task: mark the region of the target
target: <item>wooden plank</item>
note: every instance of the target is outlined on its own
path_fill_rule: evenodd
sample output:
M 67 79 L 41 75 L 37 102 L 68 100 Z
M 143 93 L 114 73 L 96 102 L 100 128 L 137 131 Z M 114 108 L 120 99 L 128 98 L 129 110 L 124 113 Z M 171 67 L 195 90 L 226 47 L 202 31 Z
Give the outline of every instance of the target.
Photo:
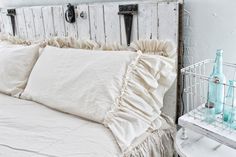
M 171 3 L 163 2 L 158 4 L 158 8 L 159 26 L 158 30 L 159 36 L 159 38 L 165 40 L 167 39 L 175 43 L 176 45 L 178 42 L 178 3 L 175 2 Z
M 2 21 L 4 24 L 4 33 L 6 34 L 13 35 L 12 24 L 11 25 L 11 20 L 9 16 L 7 16 L 7 9 L 3 9 L 1 10 L 2 12 Z
M 16 14 L 17 26 L 18 24 L 17 29 L 18 27 L 17 34 L 18 36 L 24 39 L 27 39 L 28 35 L 27 33 L 27 29 L 25 21 L 25 17 L 24 10 L 23 8 L 17 8 L 16 10 Z
M 45 37 L 48 38 L 55 36 L 54 26 L 53 17 L 52 7 L 50 6 L 48 7 L 42 7 L 43 23 L 44 23 L 45 33 Z
M 96 5 L 89 5 L 90 15 L 91 32 L 91 36 L 92 40 L 99 41 L 97 42 L 105 43 L 106 41 L 105 37 L 105 33 L 104 16 L 104 6 L 100 4 Z
M 45 31 L 43 19 L 42 12 L 42 7 L 34 7 L 32 8 L 33 14 L 33 15 L 35 26 L 35 39 L 37 40 L 44 39 L 45 37 Z
M 105 29 L 105 34 L 106 42 L 112 43 L 114 42 L 121 43 L 120 24 L 120 19 L 118 13 L 119 9 L 119 5 L 117 4 L 105 4 L 104 7 L 104 11 Z
M 24 8 L 23 7 L 25 18 L 26 16 L 25 20 L 27 33 L 28 35 L 28 39 L 35 39 L 35 28 L 34 24 L 33 13 L 32 8 L 28 7 Z
M 76 22 L 74 23 L 69 23 L 65 20 L 65 16 L 64 15 L 65 25 L 65 30 L 66 34 L 65 32 L 66 36 L 77 38 L 78 38 L 77 25 L 77 23 Z M 67 6 L 63 6 L 64 14 L 67 9 Z M 77 12 L 76 7 L 75 9 L 76 15 L 78 15 Z M 76 21 L 78 19 L 78 17 L 76 17 Z
M 62 6 L 57 6 L 53 7 L 53 12 L 54 24 L 55 36 L 61 37 L 65 37 L 65 21 L 64 14 Z
M 158 8 L 157 3 L 144 3 L 139 5 L 138 21 L 139 35 L 139 39 L 155 39 L 157 38 L 158 30 L 158 14 L 157 10 Z
M 5 28 L 2 16 L 3 16 L 2 10 L 0 13 L 0 25 L 1 33 L 5 33 Z
M 78 38 L 81 39 L 91 39 L 90 21 L 89 10 L 89 6 L 84 4 L 80 4 L 82 5 L 78 5 L 77 8 L 78 17 L 77 22 Z M 81 15 L 79 14 L 83 14 L 84 16 L 83 18 L 79 16 Z

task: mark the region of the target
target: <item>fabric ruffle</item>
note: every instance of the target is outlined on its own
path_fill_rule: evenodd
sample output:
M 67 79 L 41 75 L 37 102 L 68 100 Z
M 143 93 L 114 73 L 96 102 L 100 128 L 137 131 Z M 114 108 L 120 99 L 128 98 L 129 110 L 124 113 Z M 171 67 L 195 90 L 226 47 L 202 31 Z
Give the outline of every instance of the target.
M 114 135 L 122 151 L 125 151 L 132 143 L 135 139 L 139 137 L 143 134 L 149 129 L 154 130 L 158 129 L 162 125 L 159 123 L 153 123 L 153 121 L 159 118 L 161 113 L 160 109 L 162 108 L 163 104 L 163 98 L 165 93 L 170 87 L 173 83 L 175 79 L 176 75 L 176 71 L 174 67 L 174 61 L 166 58 L 167 57 L 158 57 L 147 55 L 143 55 L 140 50 L 137 56 L 128 67 L 123 81 L 123 85 L 120 91 L 120 95 L 117 99 L 111 111 L 106 116 L 104 121 L 104 125 L 110 129 Z
M 128 150 L 125 151 L 123 155 L 125 157 L 141 157 L 145 156 L 156 157 L 173 157 L 174 153 L 175 153 L 174 148 L 174 141 L 176 133 L 176 128 L 173 121 L 168 117 L 162 114 L 161 116 L 162 122 L 163 122 L 162 127 L 157 130 L 152 131 L 148 131 L 141 139 L 133 143 Z
M 0 40 L 3 41 L 7 41 L 12 43 L 13 44 L 25 44 L 23 45 L 40 44 L 40 48 L 45 48 L 47 45 L 62 48 L 72 48 L 85 49 L 94 50 L 115 51 L 121 51 L 126 50 L 138 52 L 136 51 L 142 51 L 143 54 L 148 54 L 159 55 L 164 56 L 170 58 L 176 58 L 177 56 L 176 49 L 171 42 L 167 41 L 163 41 L 155 39 L 147 40 L 141 40 L 133 41 L 130 45 L 129 47 L 122 45 L 118 43 L 99 43 L 95 41 L 91 40 L 80 40 L 70 37 L 53 37 L 48 39 L 36 41 L 33 41 L 22 39 L 18 37 L 2 34 L 0 34 Z
M 170 41 L 163 41 L 155 39 L 151 39 L 146 40 L 139 40 L 135 41 L 130 44 L 130 48 L 134 50 L 135 51 L 139 51 L 139 50 L 143 52 L 144 53 L 156 55 L 159 55 L 171 58 L 175 58 L 177 53 L 176 54 L 176 50 L 173 45 Z

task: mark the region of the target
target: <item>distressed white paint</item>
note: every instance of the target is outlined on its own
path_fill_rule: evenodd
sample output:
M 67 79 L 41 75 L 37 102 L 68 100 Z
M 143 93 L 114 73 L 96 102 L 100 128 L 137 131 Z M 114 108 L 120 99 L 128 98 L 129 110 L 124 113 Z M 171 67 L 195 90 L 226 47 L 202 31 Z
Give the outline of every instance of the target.
M 28 37 L 27 33 L 27 29 L 25 21 L 25 17 L 23 8 L 20 8 L 16 10 L 16 14 L 17 14 L 16 18 L 17 26 L 17 32 L 19 36 L 23 38 L 27 38 Z
M 26 29 L 28 33 L 27 32 L 28 36 L 28 39 L 32 39 L 31 40 L 35 38 L 35 25 L 34 27 L 35 22 L 34 24 L 33 13 L 32 8 L 26 7 L 28 8 L 23 8 L 24 13 L 25 17 L 25 19 Z
M 175 19 L 178 9 L 176 5 L 172 3 L 169 3 L 169 5 L 166 5 L 166 1 L 165 3 L 162 3 L 158 4 L 158 11 L 159 25 L 158 29 L 159 34 L 159 38 L 164 40 L 167 39 L 171 40 L 174 43 L 178 42 L 175 40 L 177 39 L 176 36 L 178 36 L 178 25 L 176 24 L 178 20 L 176 17 Z
M 187 130 L 188 139 L 187 140 L 183 140 L 181 139 L 182 129 L 180 129 L 177 134 L 175 141 L 175 147 L 177 152 L 180 156 L 181 157 L 235 157 L 236 155 L 236 149 L 233 149 L 227 146 L 221 144 L 207 137 L 202 136 L 202 135 L 197 133 L 190 130 Z
M 139 13 L 138 20 L 139 24 L 137 25 L 143 25 L 143 27 L 139 27 L 139 39 L 153 39 L 157 38 L 158 32 L 158 13 L 158 7 L 157 3 L 149 3 L 147 4 L 140 4 L 139 7 Z
M 54 26 L 55 36 L 62 37 L 64 37 L 66 35 L 65 32 L 65 27 L 64 12 L 62 6 L 57 6 L 53 7 L 53 14 Z
M 112 42 L 116 42 L 120 43 L 121 42 L 120 37 L 120 33 L 116 33 L 119 32 L 120 32 L 120 22 L 118 14 L 119 10 L 119 5 L 117 4 L 107 4 L 109 5 L 104 5 L 104 13 L 105 27 L 106 41 Z
M 6 15 L 7 11 L 8 10 L 4 9 L 2 10 L 3 14 L 1 14 L 1 17 L 3 25 L 2 25 L 4 28 L 4 32 L 7 34 L 13 35 L 12 26 L 11 25 L 11 21 L 10 17 Z
M 35 26 L 35 39 L 37 40 L 44 39 L 45 37 L 45 31 L 44 24 L 43 20 L 42 7 L 34 7 L 32 8 L 34 20 Z
M 44 23 L 45 33 L 45 37 L 47 38 L 51 38 L 49 37 L 55 36 L 54 25 L 53 16 L 52 7 L 50 6 L 46 6 L 48 7 L 42 7 L 43 23 Z
M 104 11 L 104 5 L 102 4 L 95 4 L 97 5 L 93 4 L 95 5 L 89 5 L 90 12 L 90 16 L 91 32 L 91 36 L 93 40 L 104 43 L 105 41 L 105 28 L 104 13 L 103 15 Z
M 0 3 L 0 7 L 14 7 L 31 6 L 48 5 L 62 5 L 68 3 L 75 4 L 86 3 L 103 2 L 118 2 L 116 1 L 123 2 L 128 0 L 1 0 Z M 175 0 L 156 0 L 156 2 L 161 1 L 177 1 Z M 144 1 L 142 0 L 129 0 L 129 2 L 134 1 L 138 1 L 136 2 Z M 149 0 L 144 0 L 147 1 L 151 1 Z
M 35 35 L 35 39 L 48 38 L 54 36 L 70 36 L 83 39 L 92 39 L 101 42 L 117 42 L 126 45 L 126 35 L 123 15 L 118 15 L 118 6 L 121 4 L 136 4 L 127 2 L 121 3 L 115 2 L 117 3 L 82 4 L 78 5 L 76 10 L 76 22 L 72 24 L 65 21 L 64 14 L 67 6 L 51 6 L 16 8 L 17 13 L 16 17 L 17 21 L 17 26 L 19 30 L 18 36 L 25 38 L 33 39 Z M 139 9 L 138 14 L 133 16 L 133 21 L 131 37 L 131 41 L 142 39 L 158 38 L 158 33 L 161 39 L 170 39 L 177 43 L 178 16 L 177 12 L 178 6 L 176 2 L 169 3 L 161 2 L 160 3 L 151 1 L 153 2 L 139 2 Z M 83 12 L 86 15 L 81 19 L 80 14 Z M 6 27 L 3 26 L 5 31 L 6 31 Z M 26 14 L 28 18 L 24 18 Z
M 90 19 L 89 10 L 89 6 L 84 4 L 80 4 L 82 5 L 78 5 L 77 8 L 78 17 L 77 20 L 78 38 L 81 39 L 91 39 L 91 32 Z M 80 15 L 82 15 L 83 14 L 82 18 Z
M 0 31 L 4 33 L 5 33 L 4 23 L 3 20 L 2 15 L 3 17 L 3 13 L 1 11 L 0 16 Z

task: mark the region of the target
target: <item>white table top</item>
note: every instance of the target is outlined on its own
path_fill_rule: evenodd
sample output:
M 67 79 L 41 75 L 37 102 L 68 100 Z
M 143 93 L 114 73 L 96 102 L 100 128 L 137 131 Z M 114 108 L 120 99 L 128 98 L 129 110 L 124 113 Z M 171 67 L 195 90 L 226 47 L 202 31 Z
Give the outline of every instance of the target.
M 182 133 L 182 129 L 180 129 L 177 134 L 175 143 L 175 147 L 178 154 L 182 157 L 236 157 L 236 149 L 231 148 L 227 146 L 221 144 L 213 140 L 203 136 L 197 133 L 190 130 L 186 130 L 187 132 L 188 139 L 187 140 L 183 140 L 180 138 Z

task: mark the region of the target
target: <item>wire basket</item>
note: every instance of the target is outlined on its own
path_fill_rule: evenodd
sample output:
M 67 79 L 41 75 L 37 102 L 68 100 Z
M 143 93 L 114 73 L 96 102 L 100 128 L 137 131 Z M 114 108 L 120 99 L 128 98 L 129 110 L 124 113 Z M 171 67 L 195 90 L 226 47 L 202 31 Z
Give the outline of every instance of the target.
M 210 76 L 212 72 L 214 64 L 214 60 L 208 59 L 206 60 L 205 60 L 181 69 L 181 74 L 183 75 L 184 83 L 183 97 L 184 103 L 184 111 L 188 116 L 192 117 L 197 120 L 207 124 L 207 125 L 211 125 L 219 129 L 223 130 L 227 130 L 230 132 L 235 132 L 236 134 L 236 123 L 235 118 L 229 123 L 224 121 L 224 113 L 226 105 L 225 98 L 229 87 L 232 87 L 235 92 L 233 93 L 236 93 L 236 86 L 231 86 L 228 84 L 228 80 L 235 80 L 236 70 L 236 64 L 228 63 L 223 62 L 223 71 L 226 77 L 226 83 L 222 83 L 216 82 L 215 83 L 223 86 L 225 92 L 224 93 L 223 112 L 219 114 L 215 115 L 214 120 L 210 122 L 207 119 L 207 115 L 209 108 L 205 107 L 208 102 L 208 94 L 209 82 L 211 81 Z M 234 105 L 236 106 L 236 104 L 232 104 L 232 111 L 236 109 Z

